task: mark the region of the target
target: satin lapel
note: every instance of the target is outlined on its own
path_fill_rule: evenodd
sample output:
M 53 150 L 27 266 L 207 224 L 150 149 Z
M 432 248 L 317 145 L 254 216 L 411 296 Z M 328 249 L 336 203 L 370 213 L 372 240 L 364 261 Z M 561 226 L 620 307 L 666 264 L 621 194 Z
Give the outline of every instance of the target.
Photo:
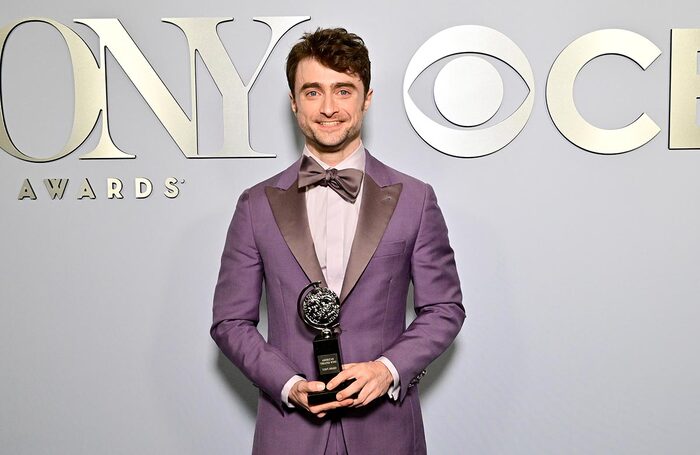
M 287 189 L 272 187 L 266 187 L 265 191 L 277 225 L 290 250 L 307 276 L 312 282 L 319 281 L 326 287 L 326 284 L 316 254 L 308 222 L 305 197 L 305 192 L 299 191 L 296 181 Z
M 402 183 L 381 187 L 368 175 L 366 175 L 363 192 L 359 218 L 344 279 L 340 298 L 343 303 L 356 284 L 374 253 L 386 229 L 397 204 L 402 188 Z

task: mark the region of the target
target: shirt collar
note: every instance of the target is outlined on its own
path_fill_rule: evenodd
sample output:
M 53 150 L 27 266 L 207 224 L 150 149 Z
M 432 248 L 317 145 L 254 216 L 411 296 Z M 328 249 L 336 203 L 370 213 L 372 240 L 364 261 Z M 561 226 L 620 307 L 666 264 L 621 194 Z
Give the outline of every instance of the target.
M 354 169 L 358 169 L 364 172 L 366 160 L 366 155 L 362 141 L 361 140 L 359 146 L 346 158 L 335 166 L 334 168 L 339 170 L 351 168 Z M 325 169 L 332 168 L 328 165 L 311 153 L 309 149 L 305 146 L 302 154 L 309 156 Z

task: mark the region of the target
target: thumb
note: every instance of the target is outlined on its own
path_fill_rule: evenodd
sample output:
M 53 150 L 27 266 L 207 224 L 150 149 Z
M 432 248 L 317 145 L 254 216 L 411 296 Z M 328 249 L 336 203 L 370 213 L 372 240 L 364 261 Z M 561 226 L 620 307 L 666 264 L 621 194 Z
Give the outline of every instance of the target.
M 324 383 L 319 381 L 310 381 L 305 384 L 306 388 L 305 392 L 311 392 L 322 391 L 326 388 Z

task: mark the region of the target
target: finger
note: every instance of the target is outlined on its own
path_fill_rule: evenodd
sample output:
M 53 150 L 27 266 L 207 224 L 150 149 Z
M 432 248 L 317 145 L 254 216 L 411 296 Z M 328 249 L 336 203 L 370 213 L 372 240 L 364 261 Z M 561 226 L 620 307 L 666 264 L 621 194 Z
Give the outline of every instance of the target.
M 352 371 L 348 370 L 344 370 L 339 373 L 327 383 L 326 387 L 328 390 L 332 390 L 349 378 L 353 375 Z
M 329 403 L 321 404 L 319 405 L 309 406 L 309 411 L 313 413 L 314 414 L 324 413 L 328 411 L 336 408 L 335 402 L 331 402 Z
M 326 414 L 325 412 L 322 412 L 315 415 L 319 418 L 323 418 Z
M 328 411 L 336 408 L 350 406 L 353 402 L 353 400 L 345 400 L 343 401 L 333 401 L 326 403 L 321 404 L 312 406 L 309 407 L 309 411 L 315 414 L 324 413 L 324 414 Z
M 310 381 L 308 382 L 304 381 L 300 381 L 298 390 L 301 392 L 306 393 L 312 392 L 323 391 L 326 387 L 324 383 L 319 381 Z
M 381 396 L 381 395 L 377 389 L 376 389 L 371 392 L 365 397 L 360 398 L 359 396 L 357 400 L 356 399 L 352 406 L 353 407 L 360 408 L 358 407 L 366 406 Z
M 375 389 L 368 393 L 364 394 L 365 390 L 363 389 L 358 398 L 354 400 L 352 407 L 360 407 L 365 406 L 370 403 L 374 400 L 379 396 L 378 392 Z
M 347 364 L 343 364 L 342 367 L 343 370 L 351 368 L 358 364 L 354 363 L 349 363 Z
M 356 379 L 352 383 L 342 390 L 336 394 L 336 399 L 339 401 L 346 399 L 361 391 L 365 386 L 367 382 L 360 379 Z
M 365 403 L 368 397 L 375 389 L 372 385 L 371 383 L 368 383 L 359 393 L 357 397 L 354 401 L 353 407 L 354 406 L 361 405 Z

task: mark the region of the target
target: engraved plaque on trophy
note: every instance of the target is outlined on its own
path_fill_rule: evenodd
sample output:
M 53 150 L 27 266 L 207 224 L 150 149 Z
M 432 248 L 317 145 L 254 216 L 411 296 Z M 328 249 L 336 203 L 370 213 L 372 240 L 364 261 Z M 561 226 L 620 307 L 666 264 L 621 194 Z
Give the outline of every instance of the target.
M 313 347 L 315 362 L 317 367 L 318 381 L 327 383 L 342 370 L 342 364 L 338 337 L 335 331 L 339 324 L 340 308 L 340 302 L 338 296 L 331 290 L 322 286 L 319 282 L 313 282 L 303 289 L 298 300 L 298 311 L 301 318 L 306 325 L 320 331 L 313 341 Z M 335 395 L 353 381 L 347 381 L 332 390 L 324 390 L 320 392 L 309 392 L 308 397 L 308 405 L 317 405 L 336 400 Z

